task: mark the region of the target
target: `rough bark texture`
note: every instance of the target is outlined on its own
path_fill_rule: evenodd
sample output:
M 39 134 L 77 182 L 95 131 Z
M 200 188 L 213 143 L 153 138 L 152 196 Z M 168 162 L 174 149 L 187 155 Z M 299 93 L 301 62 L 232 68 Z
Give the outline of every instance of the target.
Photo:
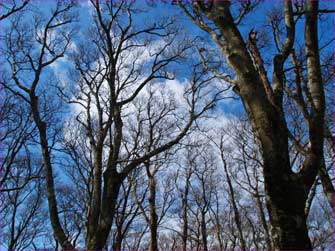
M 229 4 L 226 2 L 218 5 L 218 11 L 222 6 L 223 16 L 219 16 L 213 20 L 221 31 L 228 43 L 225 52 L 228 62 L 237 73 L 240 93 L 254 131 L 259 139 L 262 151 L 264 165 L 265 187 L 267 195 L 267 204 L 270 214 L 270 220 L 272 224 L 272 233 L 276 249 L 311 249 L 310 242 L 308 238 L 304 209 L 306 194 L 303 188 L 291 178 L 291 169 L 289 161 L 288 148 L 288 141 L 285 122 L 283 117 L 278 115 L 276 107 L 272 105 L 267 96 L 262 82 L 254 67 L 242 38 L 234 23 L 228 8 Z M 301 198 L 300 202 L 295 198 Z
M 313 103 L 311 114 L 311 120 L 309 124 L 309 135 L 311 146 L 305 159 L 303 169 L 297 174 L 292 172 L 289 159 L 288 146 L 288 130 L 283 112 L 282 103 L 284 79 L 283 65 L 293 47 L 295 33 L 293 20 L 292 5 L 291 1 L 285 1 L 284 7 L 287 36 L 281 52 L 274 57 L 274 70 L 272 84 L 274 100 L 269 97 L 264 87 L 268 88 L 264 69 L 258 71 L 254 66 L 246 45 L 231 15 L 229 1 L 211 1 L 207 3 L 194 0 L 193 5 L 195 16 L 184 10 L 198 26 L 210 34 L 221 49 L 227 60 L 228 65 L 236 72 L 238 89 L 253 129 L 259 141 L 259 145 L 262 152 L 266 196 L 272 230 L 271 229 L 275 249 L 286 250 L 308 250 L 312 249 L 308 234 L 304 209 L 308 194 L 313 183 L 320 165 L 323 154 L 323 132 L 324 110 L 324 97 L 318 52 L 317 17 L 318 1 L 311 1 L 306 3 L 306 15 L 305 34 L 308 76 Z M 215 25 L 219 29 L 220 36 L 199 20 L 199 15 L 205 14 Z M 221 35 L 225 40 L 218 40 Z M 259 59 L 257 64 L 263 64 Z
M 87 236 L 86 240 L 87 250 L 102 250 L 105 245 L 112 225 L 115 212 L 116 205 L 119 192 L 123 179 L 121 175 L 116 172 L 112 173 L 104 172 L 104 180 L 105 184 L 104 186 L 102 203 L 100 213 L 99 224 L 96 232 L 92 232 Z

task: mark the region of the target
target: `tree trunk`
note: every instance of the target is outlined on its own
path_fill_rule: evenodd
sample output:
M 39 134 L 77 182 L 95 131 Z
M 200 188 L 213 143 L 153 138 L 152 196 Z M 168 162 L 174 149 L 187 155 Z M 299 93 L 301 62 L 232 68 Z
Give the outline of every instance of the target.
M 330 206 L 331 206 L 333 210 L 333 212 L 335 208 L 334 205 L 335 201 L 334 188 L 333 184 L 329 175 L 326 168 L 325 163 L 323 158 L 322 163 L 318 172 L 318 175 L 320 179 L 323 188 L 324 194 L 325 194 Z
M 150 229 L 151 237 L 149 250 L 152 251 L 157 251 L 158 249 L 157 232 L 158 224 L 158 220 L 156 212 L 156 184 L 154 176 L 149 176 L 149 190 L 150 192 L 149 197 L 150 217 Z
M 246 246 L 243 234 L 241 221 L 239 212 L 235 198 L 234 191 L 231 181 L 228 171 L 227 164 L 224 158 L 223 151 L 222 147 L 221 150 L 221 156 L 223 163 L 223 165 L 226 176 L 227 184 L 228 182 L 229 195 L 233 210 L 234 214 L 234 219 L 238 232 L 238 233 L 240 240 L 240 245 L 242 250 L 246 250 Z
M 113 251 L 120 251 L 122 247 L 122 233 L 119 231 L 117 231 L 116 236 L 113 243 L 112 248 Z
M 187 250 L 188 225 L 187 207 L 188 188 L 188 186 L 187 185 L 185 188 L 185 194 L 182 196 L 184 196 L 182 199 L 182 203 L 183 217 L 182 215 L 183 221 L 182 240 L 182 250 L 185 251 Z
M 267 195 L 267 207 L 268 207 L 271 225 L 271 230 L 274 247 L 277 250 L 308 250 L 312 249 L 310 240 L 308 236 L 308 232 L 306 222 L 306 216 L 304 210 L 307 197 L 307 193 L 303 186 L 296 180 L 295 182 L 291 177 L 284 175 L 279 176 L 272 176 L 265 178 L 265 187 Z M 273 164 L 271 167 L 276 168 Z
M 43 161 L 47 192 L 48 205 L 51 223 L 55 238 L 60 244 L 63 250 L 75 250 L 75 248 L 69 241 L 61 225 L 58 214 L 57 204 L 54 185 L 54 180 L 53 171 L 49 149 L 47 137 L 47 132 L 46 123 L 41 120 L 40 116 L 39 109 L 38 97 L 31 93 L 31 107 L 33 115 L 34 120 L 37 126 L 39 133 L 41 150 L 42 150 Z
M 99 221 L 101 202 L 101 197 L 102 175 L 102 151 L 98 151 L 95 147 L 91 147 L 93 148 L 94 164 L 93 168 L 92 189 L 93 187 L 92 196 L 92 201 L 89 202 L 90 204 L 88 217 L 87 222 L 87 235 L 90 236 L 94 235 L 98 230 L 99 225 Z
M 305 213 L 307 217 L 308 217 L 311 207 L 313 200 L 316 194 L 317 185 L 319 181 L 319 180 L 320 179 L 316 178 L 311 188 L 310 192 L 306 201 L 305 209 Z
M 207 233 L 206 220 L 206 216 L 205 212 L 201 212 L 201 231 L 203 247 L 203 250 L 206 251 L 208 250 L 207 237 Z
M 264 236 L 267 250 L 272 250 L 272 244 L 270 236 L 270 233 L 268 228 L 268 224 L 266 220 L 264 211 L 262 202 L 257 189 L 256 200 L 257 206 L 258 208 L 259 216 L 261 220 L 263 226 L 264 232 Z
M 305 161 L 303 170 L 297 175 L 292 172 L 289 160 L 287 127 L 282 107 L 283 88 L 284 80 L 283 65 L 293 45 L 294 37 L 294 24 L 292 6 L 290 1 L 285 2 L 285 21 L 287 32 L 287 37 L 281 53 L 275 56 L 274 61 L 273 91 L 275 100 L 271 100 L 267 94 L 259 74 L 254 66 L 246 45 L 237 27 L 231 14 L 229 1 L 212 1 L 212 7 L 208 8 L 202 3 L 197 1 L 192 3 L 210 19 L 214 22 L 224 40 L 219 40 L 215 32 L 210 33 L 221 48 L 226 57 L 228 65 L 236 72 L 238 90 L 246 110 L 254 132 L 258 138 L 264 165 L 263 170 L 267 203 L 272 229 L 274 248 L 283 250 L 302 249 L 311 249 L 311 244 L 308 235 L 304 210 L 308 193 L 314 181 L 320 158 L 323 156 L 322 150 L 323 144 L 323 129 L 324 99 L 318 52 L 317 37 L 317 2 L 307 2 L 305 38 L 309 81 L 313 103 L 311 114 L 312 119 L 309 129 L 311 148 Z
M 119 191 L 124 178 L 124 177 L 115 171 L 106 171 L 103 176 L 104 178 L 104 187 L 101 206 L 101 212 L 99 222 L 98 231 L 93 233 L 93 232 L 89 233 L 86 238 L 86 242 L 87 250 L 102 250 L 105 246 L 112 225 L 116 207 Z

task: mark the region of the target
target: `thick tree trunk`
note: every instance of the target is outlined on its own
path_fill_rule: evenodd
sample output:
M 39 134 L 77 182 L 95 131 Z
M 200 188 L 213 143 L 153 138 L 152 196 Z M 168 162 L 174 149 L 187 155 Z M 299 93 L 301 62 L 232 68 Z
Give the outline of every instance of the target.
M 207 12 L 203 9 L 208 17 L 212 19 L 225 39 L 225 44 L 221 47 L 227 59 L 228 64 L 236 71 L 237 76 L 238 88 L 254 132 L 258 138 L 263 157 L 264 167 L 265 190 L 267 197 L 267 204 L 269 212 L 275 249 L 311 249 L 311 244 L 308 235 L 306 224 L 306 217 L 304 213 L 304 207 L 308 192 L 312 184 L 303 185 L 299 183 L 292 172 L 289 162 L 288 145 L 288 137 L 285 119 L 281 110 L 282 84 L 283 76 L 280 75 L 283 61 L 283 56 L 276 57 L 274 61 L 276 70 L 274 79 L 276 87 L 275 93 L 276 101 L 270 100 L 265 90 L 261 79 L 253 64 L 242 37 L 235 24 L 229 10 L 230 6 L 230 2 L 214 2 L 216 12 Z
M 268 176 L 265 180 L 265 186 L 267 197 L 267 205 L 270 217 L 272 238 L 273 239 L 274 249 L 279 250 L 308 250 L 312 249 L 310 240 L 308 236 L 308 232 L 306 222 L 306 216 L 304 211 L 308 188 L 305 191 L 303 184 L 293 180 L 290 176 L 283 175 L 279 176 Z M 276 167 L 272 164 L 271 169 Z
M 228 64 L 235 70 L 237 77 L 237 88 L 246 110 L 254 132 L 257 136 L 262 154 L 264 166 L 263 170 L 265 183 L 265 189 L 275 249 L 283 249 L 287 250 L 298 249 L 311 249 L 311 244 L 308 235 L 304 210 L 308 193 L 314 181 L 319 160 L 322 156 L 323 136 L 323 131 L 318 129 L 323 128 L 324 101 L 322 85 L 320 74 L 317 40 L 317 2 L 307 2 L 306 17 L 306 49 L 309 81 L 314 104 L 312 110 L 312 119 L 309 129 L 311 148 L 305 162 L 303 170 L 298 174 L 293 173 L 289 162 L 287 129 L 282 107 L 283 88 L 284 80 L 283 65 L 293 45 L 294 39 L 294 25 L 292 3 L 288 1 L 284 3 L 285 9 L 285 21 L 287 32 L 287 36 L 282 53 L 275 56 L 274 61 L 273 91 L 275 100 L 271 99 L 267 94 L 259 74 L 254 66 L 244 41 L 237 27 L 231 14 L 229 1 L 213 1 L 212 7 L 208 8 L 201 2 L 193 2 L 208 18 L 212 20 L 225 40 L 219 40 L 215 32 L 209 32 L 221 48 L 226 57 Z M 210 28 L 203 28 L 207 31 Z
M 124 177 L 119 174 L 115 171 L 113 172 L 104 172 L 104 188 L 101 206 L 101 211 L 100 215 L 98 231 L 93 233 L 89 233 L 86 238 L 86 242 L 87 250 L 101 250 L 105 247 L 108 236 L 112 225 L 116 207 L 119 191 L 124 178 Z
M 93 190 L 92 195 L 92 201 L 89 202 L 90 204 L 88 217 L 87 222 L 87 235 L 90 236 L 94 235 L 98 230 L 99 224 L 99 219 L 101 203 L 101 197 L 102 175 L 102 155 L 100 150 L 98 151 L 95 147 L 91 147 L 95 150 L 93 150 L 94 154 L 94 160 L 92 186 Z

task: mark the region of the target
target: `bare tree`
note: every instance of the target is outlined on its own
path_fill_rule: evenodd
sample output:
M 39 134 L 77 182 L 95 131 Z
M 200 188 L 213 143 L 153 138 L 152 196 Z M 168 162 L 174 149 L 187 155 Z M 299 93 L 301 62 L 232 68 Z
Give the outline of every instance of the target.
M 311 101 L 308 111 L 308 121 L 309 145 L 302 168 L 296 173 L 292 171 L 289 155 L 289 141 L 297 142 L 290 132 L 285 117 L 283 102 L 285 79 L 284 64 L 294 47 L 296 19 L 291 0 L 283 3 L 286 31 L 285 42 L 279 42 L 278 51 L 273 58 L 273 76 L 271 84 L 267 75 L 257 47 L 257 33 L 252 30 L 249 34 L 249 40 L 250 52 L 237 26 L 239 22 L 232 15 L 230 1 L 211 1 L 205 2 L 197 1 L 187 4 L 177 0 L 179 5 L 193 22 L 210 35 L 226 57 L 227 63 L 236 72 L 236 81 L 226 78 L 223 74 L 219 75 L 224 78 L 235 86 L 235 91 L 240 95 L 262 152 L 265 189 L 267 196 L 267 202 L 272 228 L 272 235 L 275 249 L 312 249 L 308 235 L 304 210 L 308 195 L 322 162 L 324 133 L 318 128 L 324 128 L 325 97 L 320 64 L 318 38 L 318 2 L 306 1 L 303 12 L 297 15 L 305 15 L 305 52 L 307 56 L 308 94 Z
M 195 166 L 195 160 L 197 155 L 192 144 L 189 144 L 184 151 L 185 151 L 185 163 L 179 164 L 179 168 L 177 172 L 175 177 L 178 194 L 181 200 L 182 216 L 181 214 L 182 222 L 182 230 L 181 234 L 182 244 L 182 250 L 186 251 L 188 246 L 189 231 L 188 214 L 189 209 L 188 204 L 189 204 L 190 188 L 191 182 L 190 182 Z M 178 183 L 182 183 L 182 186 L 179 186 Z
M 23 189 L 31 180 L 41 178 L 34 169 L 33 163 L 31 163 L 32 155 L 29 147 L 36 135 L 36 127 L 32 123 L 32 118 L 31 113 L 22 106 L 21 100 L 17 100 L 10 92 L 3 90 L 1 109 L 1 121 L 2 129 L 1 133 L 2 153 L 3 152 L 1 166 L 2 176 L 0 182 L 1 186 L 0 191 L 3 192 Z M 22 165 L 26 165 L 26 169 L 21 172 L 20 179 L 20 183 L 10 184 L 10 178 L 17 176 L 13 172 L 17 163 L 25 163 Z
M 68 240 L 60 223 L 57 206 L 54 184 L 53 169 L 51 161 L 51 150 L 52 144 L 48 139 L 48 123 L 53 122 L 49 119 L 53 116 L 51 107 L 47 107 L 43 97 L 46 97 L 46 93 L 40 93 L 41 89 L 40 86 L 42 81 L 45 80 L 42 74 L 47 71 L 47 67 L 51 65 L 57 60 L 62 57 L 70 44 L 71 32 L 60 29 L 72 22 L 74 17 L 68 14 L 74 5 L 72 3 L 66 4 L 58 2 L 55 8 L 49 17 L 36 17 L 30 28 L 23 24 L 22 18 L 18 17 L 11 21 L 8 29 L 5 34 L 6 52 L 6 57 L 10 70 L 9 74 L 11 82 L 2 82 L 3 87 L 25 101 L 29 108 L 38 131 L 39 141 L 42 153 L 44 165 L 44 169 L 50 217 L 55 237 L 64 249 L 73 250 L 73 246 Z M 53 35 L 59 30 L 57 37 Z
M 202 75 L 202 68 L 197 66 L 191 74 L 192 79 L 184 96 L 188 111 L 182 119 L 178 120 L 174 110 L 162 108 L 161 113 L 174 118 L 163 129 L 155 125 L 154 130 L 148 135 L 151 139 L 142 136 L 142 125 L 148 121 L 138 121 L 139 129 L 135 135 L 131 135 L 128 142 L 126 130 L 128 126 L 124 117 L 129 115 L 134 107 L 134 101 L 148 84 L 156 80 L 170 79 L 174 77 L 168 70 L 169 66 L 179 61 L 191 44 L 184 40 L 179 45 L 173 45 L 178 38 L 171 21 L 165 20 L 137 28 L 133 20 L 133 15 L 136 10 L 134 3 L 122 2 L 109 2 L 101 4 L 97 1 L 91 1 L 94 12 L 94 19 L 95 27 L 89 31 L 95 33 L 97 38 L 90 44 L 78 44 L 78 51 L 72 55 L 76 70 L 74 74 L 75 80 L 78 84 L 68 91 L 59 89 L 64 99 L 80 108 L 76 119 L 86 133 L 93 156 L 93 172 L 91 182 L 92 193 L 87 210 L 88 214 L 86 236 L 86 248 L 92 250 L 98 250 L 103 249 L 112 225 L 120 186 L 129 173 L 137 167 L 151 158 L 167 150 L 177 143 L 185 136 L 195 120 L 214 105 L 215 101 L 219 98 L 220 91 L 211 96 L 203 96 L 204 90 L 213 78 L 208 75 Z M 170 139 L 160 136 L 161 130 L 166 130 L 170 135 Z M 143 58 L 141 63 L 138 58 L 141 54 L 148 58 Z M 150 142 L 155 142 L 154 147 L 150 148 Z M 167 127 L 178 122 L 178 126 Z
M 329 37 L 329 4 L 325 2 L 291 1 L 274 4 L 258 1 L 173 1 L 178 7 L 160 3 L 139 4 L 133 1 L 50 2 L 41 8 L 36 2 L 7 0 L 0 3 L 1 45 L 1 163 L 0 212 L 2 216 L 1 248 L 20 250 L 30 249 L 77 250 L 160 250 L 311 249 L 328 249 L 333 246 L 334 146 L 333 92 L 334 38 Z M 251 19 L 266 12 L 266 20 L 252 23 Z M 229 95 L 233 97 L 231 103 L 217 103 Z M 178 12 L 185 13 L 190 18 L 185 20 Z M 164 10 L 164 15 L 157 18 L 157 12 Z M 189 26 L 190 20 L 201 29 Z M 304 37 L 297 32 L 305 27 Z
M 42 195 L 43 193 L 43 184 L 41 181 L 42 177 L 33 179 L 22 186 L 22 182 L 26 177 L 24 176 L 26 168 L 36 175 L 40 175 L 41 171 L 41 166 L 40 162 L 35 160 L 31 157 L 18 156 L 13 164 L 12 164 L 10 173 L 6 182 L 4 185 L 1 198 L 2 232 L 2 243 L 10 250 L 22 250 L 33 247 L 35 242 L 37 246 L 37 239 L 47 233 L 43 230 L 44 226 L 45 215 L 43 211 Z
M 235 194 L 231 179 L 230 174 L 228 170 L 228 164 L 226 158 L 226 150 L 224 146 L 224 137 L 221 135 L 218 147 L 220 152 L 220 156 L 223 164 L 223 168 L 225 173 L 226 179 L 228 185 L 228 189 L 230 198 L 230 202 L 232 206 L 234 214 L 235 223 L 238 231 L 241 247 L 242 250 L 246 250 L 246 245 L 244 236 L 242 230 L 242 226 L 240 214 L 235 197 Z
M 148 192 L 148 196 L 144 202 L 143 199 L 139 199 L 135 193 L 136 199 L 141 212 L 149 227 L 151 236 L 149 250 L 158 250 L 158 228 L 173 202 L 171 195 L 171 185 L 169 185 L 170 178 L 158 179 L 157 175 L 163 175 L 165 170 L 169 164 L 169 157 L 175 150 L 170 148 L 169 150 L 150 159 L 144 162 L 145 174 L 147 180 Z M 173 128 L 175 123 L 171 118 L 172 112 L 177 112 L 176 102 L 178 102 L 175 97 L 171 96 L 171 93 L 164 91 L 160 91 L 151 86 L 146 89 L 148 93 L 146 97 L 136 102 L 137 112 L 137 120 L 142 122 L 137 126 L 136 135 L 138 141 L 141 146 L 139 134 L 146 138 L 145 148 L 144 152 L 148 153 L 159 146 L 160 141 L 156 139 L 168 137 L 170 132 L 170 128 Z M 147 213 L 144 204 L 148 204 L 149 210 Z M 162 183 L 157 184 L 160 179 Z M 163 189 L 159 189 L 159 187 L 163 187 Z
M 2 21 L 12 15 L 20 11 L 25 8 L 25 7 L 29 2 L 29 0 L 26 0 L 18 4 L 17 1 L 13 0 L 7 0 L 0 3 L 1 10 L 0 21 Z
M 121 196 L 119 196 L 119 200 L 115 216 L 115 222 L 116 228 L 113 235 L 113 241 L 112 250 L 119 250 L 123 249 L 123 241 L 128 237 L 128 233 L 131 229 L 132 224 L 135 219 L 140 215 L 140 207 L 139 207 L 136 199 L 134 198 L 133 193 L 134 187 L 137 183 L 136 179 L 137 179 L 138 174 L 137 170 L 134 170 L 123 183 Z M 142 203 L 144 199 L 143 195 L 140 200 L 140 203 Z
M 158 179 L 157 175 L 158 171 L 161 171 L 163 164 L 166 168 L 166 160 L 162 160 L 158 161 L 157 160 L 150 163 L 148 162 L 144 164 L 147 182 L 147 186 L 146 190 L 148 193 L 147 197 L 145 193 L 140 197 L 143 199 L 139 199 L 137 195 L 135 194 L 138 205 L 140 209 L 141 213 L 149 227 L 150 233 L 150 237 L 149 250 L 159 250 L 159 228 L 167 213 L 174 201 L 171 191 L 172 191 L 173 187 L 171 184 L 171 180 L 167 173 L 166 175 L 167 177 L 163 179 Z M 160 182 L 157 184 L 158 180 Z
M 39 237 L 44 235 L 43 226 L 44 216 L 42 198 L 44 192 L 42 188 L 43 184 L 42 164 L 36 153 L 32 149 L 39 146 L 35 144 L 37 132 L 36 127 L 33 123 L 31 112 L 25 106 L 22 100 L 16 98 L 12 93 L 5 89 L 1 93 L 1 150 L 2 154 L 1 159 L 1 181 L 0 179 L 1 204 L 0 211 L 2 216 L 1 229 L 1 233 L 2 243 L 10 250 L 32 248 Z M 4 78 L 1 80 L 7 83 L 8 79 Z
M 205 250 L 209 250 L 210 248 L 209 238 L 208 238 L 210 226 L 210 218 L 209 216 L 211 203 L 213 203 L 214 192 L 217 188 L 216 187 L 216 177 L 218 176 L 215 170 L 215 156 L 211 154 L 212 150 L 206 145 L 200 148 L 198 154 L 194 170 L 193 171 L 193 181 L 190 186 L 190 191 L 192 195 L 190 199 L 194 206 L 190 206 L 188 210 L 189 210 L 190 214 L 194 216 L 198 230 L 189 229 L 198 235 L 198 241 L 199 248 Z
M 261 155 L 258 150 L 256 140 L 253 136 L 250 126 L 245 120 L 241 119 L 242 120 L 234 121 L 227 126 L 227 129 L 222 129 L 231 139 L 235 148 L 235 152 L 232 158 L 238 167 L 238 172 L 232 176 L 235 181 L 239 186 L 243 190 L 250 194 L 255 201 L 257 211 L 264 233 L 264 237 L 266 245 L 266 249 L 272 250 L 272 242 L 267 219 L 267 211 L 264 204 L 264 184 L 261 172 L 262 166 Z

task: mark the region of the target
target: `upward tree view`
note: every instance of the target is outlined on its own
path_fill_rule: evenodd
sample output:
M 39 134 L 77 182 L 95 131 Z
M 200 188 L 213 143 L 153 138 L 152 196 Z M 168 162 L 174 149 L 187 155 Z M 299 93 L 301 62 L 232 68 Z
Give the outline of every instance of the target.
M 0 250 L 184 250 L 334 250 L 334 80 L 334 6 L 331 1 L 299 0 L 272 1 L 268 0 L 226 0 L 98 1 L 59 1 L 5 0 L 0 2 L 0 70 L 1 118 L 0 145 L 1 149 L 0 198 Z

